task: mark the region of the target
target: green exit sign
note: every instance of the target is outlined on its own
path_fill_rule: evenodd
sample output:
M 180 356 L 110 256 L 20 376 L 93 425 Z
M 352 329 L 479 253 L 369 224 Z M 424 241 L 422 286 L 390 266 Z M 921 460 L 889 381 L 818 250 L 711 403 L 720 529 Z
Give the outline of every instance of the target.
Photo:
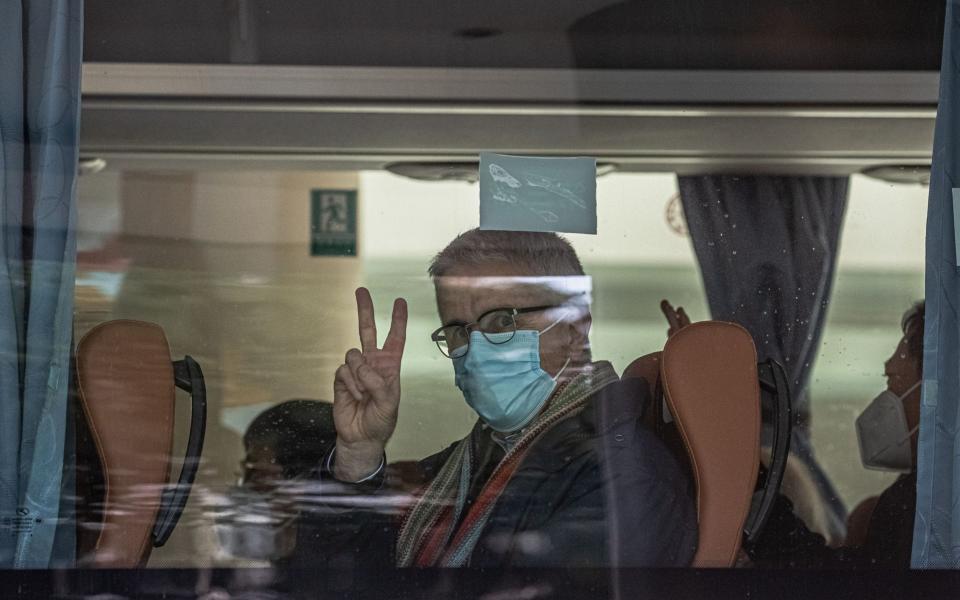
M 316 189 L 311 191 L 311 235 L 310 250 L 311 256 L 357 256 L 357 190 L 332 190 Z

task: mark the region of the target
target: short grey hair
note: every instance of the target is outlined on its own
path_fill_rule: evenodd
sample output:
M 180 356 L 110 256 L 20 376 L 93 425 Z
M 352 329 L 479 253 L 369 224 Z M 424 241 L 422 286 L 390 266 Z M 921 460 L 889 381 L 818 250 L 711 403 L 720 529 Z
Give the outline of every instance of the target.
M 455 266 L 479 266 L 493 264 L 509 264 L 517 266 L 532 276 L 584 276 L 585 272 L 575 251 L 569 241 L 553 232 L 539 232 L 482 230 L 475 228 L 459 235 L 431 260 L 428 271 L 431 278 L 445 277 Z

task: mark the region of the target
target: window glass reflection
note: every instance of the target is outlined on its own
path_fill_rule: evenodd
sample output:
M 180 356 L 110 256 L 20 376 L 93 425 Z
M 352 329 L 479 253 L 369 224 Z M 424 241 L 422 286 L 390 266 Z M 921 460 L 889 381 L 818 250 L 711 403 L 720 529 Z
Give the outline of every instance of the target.
M 476 223 L 476 188 L 464 183 L 419 183 L 383 173 L 222 172 L 107 171 L 81 180 L 76 337 L 97 323 L 114 318 L 133 318 L 162 324 L 174 355 L 191 354 L 204 366 L 211 410 L 203 466 L 187 511 L 169 544 L 153 553 L 150 566 L 194 566 L 296 561 L 296 542 L 318 535 L 317 523 L 305 521 L 294 536 L 289 517 L 314 504 L 319 490 L 302 485 L 332 442 L 329 434 L 301 444 L 308 436 L 281 417 L 259 443 L 247 444 L 257 421 L 296 398 L 314 398 L 302 406 L 330 407 L 336 371 L 349 347 L 359 347 L 355 288 L 365 285 L 375 303 L 374 319 L 382 342 L 391 325 L 391 299 L 406 298 L 407 320 L 402 376 L 404 404 L 386 451 L 383 478 L 392 495 L 383 512 L 393 514 L 433 477 L 414 461 L 439 452 L 471 432 L 477 415 L 458 390 L 456 369 L 430 337 L 444 323 L 426 267 L 440 249 Z M 884 364 L 901 341 L 900 315 L 922 296 L 922 231 L 925 188 L 882 184 L 855 175 L 851 188 L 829 317 L 811 377 L 809 430 L 815 455 L 851 515 L 863 501 L 883 493 L 898 475 L 866 470 L 859 459 L 855 419 L 884 387 Z M 618 375 L 637 357 L 663 348 L 669 326 L 659 308 L 665 297 L 696 322 L 710 317 L 690 241 L 669 224 L 677 221 L 676 180 L 673 175 L 615 174 L 599 179 L 598 236 L 568 236 L 590 279 L 590 352 L 595 359 L 608 360 Z M 357 258 L 310 256 L 310 193 L 317 189 L 357 189 L 359 234 Z M 830 517 L 807 472 L 791 458 L 782 490 L 809 531 L 828 533 Z M 558 317 L 553 308 L 515 320 L 516 331 L 545 331 Z M 230 534 L 230 519 L 272 524 L 261 537 Z M 330 421 L 319 413 L 305 421 L 329 433 Z M 539 299 L 525 299 L 500 308 L 540 307 Z M 545 370 L 551 377 L 564 368 L 562 359 Z M 523 540 L 534 553 L 546 542 Z M 504 452 L 496 442 L 477 451 Z M 481 314 L 457 315 L 466 325 Z M 186 445 L 184 428 L 178 428 L 178 446 Z M 289 435 L 297 444 L 283 445 Z

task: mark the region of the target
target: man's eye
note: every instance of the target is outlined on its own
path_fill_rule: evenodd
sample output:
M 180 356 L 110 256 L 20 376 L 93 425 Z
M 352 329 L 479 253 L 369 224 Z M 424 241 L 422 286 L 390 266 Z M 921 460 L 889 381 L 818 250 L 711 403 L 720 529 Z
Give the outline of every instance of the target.
M 484 331 L 493 332 L 503 331 L 512 327 L 513 323 L 513 317 L 506 313 L 498 313 L 490 315 L 484 319 L 483 327 Z

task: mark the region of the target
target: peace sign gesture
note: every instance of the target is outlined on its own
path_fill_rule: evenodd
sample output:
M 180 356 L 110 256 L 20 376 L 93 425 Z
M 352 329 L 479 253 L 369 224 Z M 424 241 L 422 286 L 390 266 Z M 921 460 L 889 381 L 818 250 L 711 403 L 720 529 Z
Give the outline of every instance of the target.
M 341 480 L 354 481 L 368 475 L 379 466 L 384 447 L 395 429 L 400 398 L 400 370 L 406 335 L 407 313 L 406 301 L 400 297 L 394 301 L 391 326 L 382 347 L 378 348 L 373 302 L 368 289 L 361 287 L 356 290 L 356 295 L 361 349 L 352 348 L 345 354 L 345 361 L 335 373 L 333 417 L 337 433 L 337 448 L 335 475 Z

